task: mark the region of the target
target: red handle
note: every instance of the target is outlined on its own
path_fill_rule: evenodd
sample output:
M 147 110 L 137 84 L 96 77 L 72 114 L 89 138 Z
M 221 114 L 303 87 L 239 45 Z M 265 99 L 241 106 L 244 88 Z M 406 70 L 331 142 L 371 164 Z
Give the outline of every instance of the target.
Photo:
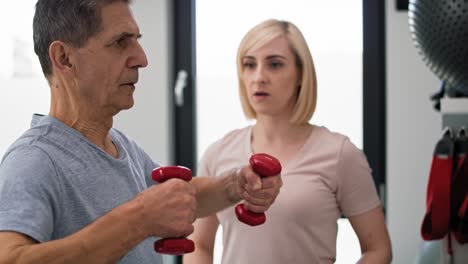
M 176 255 L 180 255 L 188 253 L 193 252 L 195 248 L 193 241 L 185 238 L 166 238 L 158 240 L 154 244 L 154 250 L 159 253 L 164 254 Z M 152 178 L 153 180 L 161 183 L 169 179 L 174 178 L 178 178 L 186 181 L 190 181 L 192 177 L 192 173 L 190 169 L 182 166 L 167 166 L 165 167 L 160 167 L 152 171 Z
M 185 238 L 165 238 L 159 240 L 154 243 L 154 250 L 159 253 L 165 254 L 178 255 L 182 255 L 188 253 L 193 252 L 195 248 L 194 243 L 193 241 Z
M 252 167 L 254 171 L 262 177 L 268 177 L 276 175 L 280 173 L 282 169 L 280 162 L 274 157 L 264 153 L 260 153 L 250 156 L 249 162 Z M 252 212 L 246 209 L 243 204 L 238 204 L 235 208 L 235 212 L 238 220 L 250 226 L 254 226 L 262 224 L 266 221 L 266 217 L 264 213 L 258 213 Z
M 186 181 L 190 181 L 192 178 L 192 173 L 190 169 L 186 167 L 180 166 L 168 166 L 164 167 L 161 167 L 157 168 L 152 171 L 152 179 L 157 182 L 161 183 L 169 179 L 176 178 L 182 179 L 182 180 Z

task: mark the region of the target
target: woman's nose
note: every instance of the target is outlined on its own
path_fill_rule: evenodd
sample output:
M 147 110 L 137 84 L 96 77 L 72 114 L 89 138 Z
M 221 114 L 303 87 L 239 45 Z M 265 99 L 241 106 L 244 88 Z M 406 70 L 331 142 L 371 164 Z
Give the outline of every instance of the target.
M 260 83 L 265 83 L 267 78 L 267 74 L 263 66 L 259 65 L 259 66 L 255 68 L 254 75 L 253 74 L 254 80 L 255 82 Z

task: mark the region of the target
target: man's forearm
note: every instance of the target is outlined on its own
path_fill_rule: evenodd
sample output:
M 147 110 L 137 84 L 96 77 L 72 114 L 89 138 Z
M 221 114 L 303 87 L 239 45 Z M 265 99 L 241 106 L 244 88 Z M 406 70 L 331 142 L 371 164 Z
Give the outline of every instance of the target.
M 197 212 L 197 218 L 204 217 L 215 213 L 240 201 L 241 197 L 238 193 L 237 181 L 233 175 L 228 175 L 226 176 L 215 177 L 205 176 L 198 176 L 193 178 L 192 181 L 196 189 L 196 196 L 198 205 Z
M 140 209 L 138 203 L 130 202 L 116 208 L 110 212 L 76 233 L 65 238 L 44 243 L 34 244 L 18 245 L 8 249 L 9 254 L 3 254 L 7 250 L 3 250 L 0 263 L 47 263 L 51 264 L 66 263 L 115 263 L 134 247 L 147 236 L 139 229 L 138 221 Z

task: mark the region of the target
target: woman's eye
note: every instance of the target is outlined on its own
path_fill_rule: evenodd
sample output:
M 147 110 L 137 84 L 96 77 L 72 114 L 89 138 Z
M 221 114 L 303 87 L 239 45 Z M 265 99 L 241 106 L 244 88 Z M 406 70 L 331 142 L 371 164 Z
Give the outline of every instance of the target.
M 255 63 L 249 62 L 244 62 L 243 64 L 244 68 L 251 68 L 255 67 Z
M 273 62 L 270 64 L 272 68 L 278 68 L 284 65 L 282 64 L 284 63 L 278 62 Z

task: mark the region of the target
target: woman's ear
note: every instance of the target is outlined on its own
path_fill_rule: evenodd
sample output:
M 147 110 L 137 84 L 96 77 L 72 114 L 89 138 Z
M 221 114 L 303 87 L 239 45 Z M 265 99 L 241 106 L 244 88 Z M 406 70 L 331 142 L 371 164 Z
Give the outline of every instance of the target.
M 69 56 L 70 52 L 69 46 L 61 41 L 53 41 L 49 47 L 49 57 L 51 61 L 52 66 L 52 70 L 58 73 L 59 72 L 64 73 L 72 69 L 72 63 L 71 65 Z

